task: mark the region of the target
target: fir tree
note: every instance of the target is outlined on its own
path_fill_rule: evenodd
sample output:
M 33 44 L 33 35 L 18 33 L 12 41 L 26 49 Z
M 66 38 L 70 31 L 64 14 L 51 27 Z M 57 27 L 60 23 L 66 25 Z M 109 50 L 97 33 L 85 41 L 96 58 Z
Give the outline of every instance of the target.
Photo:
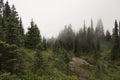
M 11 13 L 11 11 L 8 1 L 5 3 L 5 5 L 4 14 L 3 12 L 4 17 L 9 17 Z
M 43 37 L 43 42 L 42 40 L 44 50 L 48 49 L 47 48 L 47 42 L 45 37 Z
M 34 59 L 33 72 L 38 74 L 41 75 L 42 75 L 43 72 L 45 72 L 47 66 L 48 67 L 47 65 L 46 67 L 46 60 L 45 62 L 44 57 L 41 51 L 39 50 L 37 50 L 35 54 Z
M 105 36 L 106 40 L 107 41 L 111 41 L 111 35 L 108 29 L 106 32 L 106 38 Z
M 0 18 L 0 40 L 2 40 L 3 42 L 4 38 L 4 30 L 2 22 L 3 19 L 1 15 Z
M 26 62 L 27 56 L 24 50 L 20 49 L 19 49 L 14 52 L 17 54 L 15 64 L 15 72 L 16 74 L 22 76 L 20 75 L 25 75 L 26 66 Z
M 95 33 L 98 38 L 103 41 L 105 36 L 104 34 L 104 30 L 103 23 L 101 19 L 99 19 L 97 23 L 96 30 L 95 28 Z
M 23 26 L 22 21 L 22 19 L 20 17 L 18 29 L 19 33 L 20 45 L 18 46 L 23 47 L 24 45 L 24 38 L 25 38 Z
M 20 43 L 19 34 L 18 27 L 19 25 L 18 16 L 14 5 L 13 4 L 11 11 L 11 15 L 7 18 L 6 27 L 6 42 L 10 44 L 16 44 L 18 47 Z
M 118 24 L 116 19 L 115 21 L 115 25 L 113 35 L 113 40 L 114 38 L 113 46 L 111 54 L 112 53 L 111 57 L 112 59 L 113 60 L 118 59 L 120 56 L 119 41 L 118 30 Z
M 28 28 L 28 33 L 27 31 L 25 42 L 25 46 L 28 48 L 36 49 L 39 44 L 41 44 L 41 39 L 40 32 L 36 24 L 33 23 L 35 22 L 31 21 L 31 26 L 32 27 Z
M 15 50 L 17 50 L 17 47 L 15 45 L 11 45 L 7 44 L 4 42 L 0 41 L 0 72 L 6 72 L 4 71 L 13 73 L 14 71 L 15 66 L 15 62 L 17 54 L 16 55 Z

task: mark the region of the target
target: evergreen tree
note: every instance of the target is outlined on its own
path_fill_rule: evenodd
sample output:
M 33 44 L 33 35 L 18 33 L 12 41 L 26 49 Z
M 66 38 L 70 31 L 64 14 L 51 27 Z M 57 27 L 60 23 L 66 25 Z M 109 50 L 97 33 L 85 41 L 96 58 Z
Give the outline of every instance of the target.
M 86 36 L 87 32 L 85 31 L 87 31 L 85 22 L 84 20 L 83 31 L 85 37 L 86 39 Z
M 60 40 L 56 40 L 53 48 L 53 51 L 57 51 L 55 52 L 59 51 L 59 48 L 60 50 L 62 46 L 63 48 L 63 43 L 62 45 Z
M 95 49 L 94 40 L 93 31 L 94 30 L 90 28 L 92 27 L 88 27 L 87 34 L 87 41 L 86 39 L 87 47 L 87 51 L 91 52 L 92 51 Z
M 0 37 L 2 41 L 6 41 L 6 26 L 8 21 L 8 17 L 10 17 L 11 13 L 11 9 L 9 5 L 8 1 L 7 1 L 4 6 L 3 15 L 2 17 L 1 15 L 1 27 L 0 25 L 1 29 L 1 32 L 2 30 Z
M 21 17 L 19 21 L 19 27 L 20 33 L 23 37 L 24 35 L 24 31 L 22 21 Z
M 44 70 L 46 69 L 46 65 L 42 52 L 39 50 L 37 50 L 34 57 L 34 61 L 33 68 L 33 72 L 36 73 L 40 75 L 44 72 L 46 72 Z
M 120 49 L 120 20 L 119 22 L 119 51 Z
M 85 22 L 84 20 L 83 31 L 82 36 L 82 40 L 81 45 L 82 43 L 82 48 L 83 52 L 89 51 L 87 49 L 87 42 L 86 44 L 87 40 L 87 27 L 85 23 Z
M 111 35 L 108 29 L 106 32 L 106 41 L 111 41 Z
M 119 39 L 120 37 L 120 20 L 119 22 Z
M 94 33 L 93 22 L 92 18 L 91 21 L 91 32 Z
M 0 41 L 0 72 L 9 72 L 13 73 L 15 68 L 15 63 L 17 54 L 14 52 L 18 49 L 17 48 L 15 45 L 11 45 L 7 44 L 4 42 Z
M 104 30 L 103 23 L 101 19 L 99 19 L 97 23 L 97 25 L 95 31 L 96 35 L 100 40 L 104 40 L 105 35 L 104 34 Z
M 48 49 L 47 48 L 47 42 L 45 37 L 43 37 L 43 42 L 42 40 L 44 50 Z
M 66 25 L 63 31 L 62 30 L 58 37 L 58 42 L 59 40 L 62 45 L 61 46 L 65 49 L 69 51 L 70 50 L 74 50 L 74 46 L 75 42 L 74 44 L 75 37 L 75 34 L 72 29 L 71 27 L 72 27 L 70 23 L 67 28 L 67 26 Z
M 53 49 L 56 41 L 57 40 L 53 37 L 49 38 L 51 39 L 47 39 L 47 43 L 49 48 L 52 49 Z
M 4 41 L 2 40 L 4 40 L 4 34 L 5 36 L 4 31 L 4 30 L 2 22 L 3 19 L 1 15 L 0 17 L 0 40 Z
M 36 24 L 33 23 L 35 22 L 31 21 L 31 26 L 32 27 L 28 28 L 28 33 L 27 31 L 25 42 L 25 46 L 28 48 L 36 49 L 39 44 L 41 44 L 41 39 L 40 32 Z
M 18 45 L 23 47 L 24 45 L 24 38 L 25 38 L 23 26 L 22 21 L 22 19 L 20 17 L 18 29 L 19 33 L 20 45 Z
M 4 17 L 9 17 L 11 13 L 11 11 L 8 1 L 5 3 L 5 5 L 4 14 L 3 12 Z
M 115 22 L 114 32 L 113 35 L 114 33 L 113 37 L 114 41 L 112 51 L 111 53 L 113 54 L 111 56 L 112 60 L 118 59 L 120 56 L 119 41 L 118 32 L 118 24 L 116 19 Z
M 15 64 L 15 73 L 20 76 L 23 75 L 25 75 L 26 66 L 26 62 L 27 56 L 24 50 L 20 49 L 19 49 L 14 52 L 17 54 Z
M 20 43 L 19 34 L 18 27 L 19 25 L 18 16 L 14 5 L 13 4 L 11 11 L 11 15 L 7 18 L 6 25 L 6 42 L 10 44 L 16 44 L 18 47 Z

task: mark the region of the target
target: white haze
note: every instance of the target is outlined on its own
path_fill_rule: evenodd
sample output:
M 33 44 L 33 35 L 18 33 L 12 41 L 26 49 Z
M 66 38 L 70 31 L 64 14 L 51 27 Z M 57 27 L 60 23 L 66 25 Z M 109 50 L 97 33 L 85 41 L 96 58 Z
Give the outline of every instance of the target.
M 68 24 L 72 24 L 72 26 L 73 30 L 77 31 L 83 26 L 83 22 L 84 20 L 86 21 L 86 25 L 89 26 L 91 18 L 92 18 L 94 22 L 94 26 L 95 28 L 97 19 L 101 18 L 103 21 L 104 26 L 105 30 L 108 29 L 112 32 L 112 29 L 114 25 L 114 20 L 116 19 L 120 20 L 120 0 L 8 0 L 10 4 L 10 5 L 15 4 L 17 10 L 19 14 L 22 18 L 25 30 L 27 31 L 28 26 L 30 26 L 30 22 L 32 18 L 38 26 L 40 30 L 42 36 L 48 37 L 57 36 L 60 31 L 64 28 L 64 25 Z

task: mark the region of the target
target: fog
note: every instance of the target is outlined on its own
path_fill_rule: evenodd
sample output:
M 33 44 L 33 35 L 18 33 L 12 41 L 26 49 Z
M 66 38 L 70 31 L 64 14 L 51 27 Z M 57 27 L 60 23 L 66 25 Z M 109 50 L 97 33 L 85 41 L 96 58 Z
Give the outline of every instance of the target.
M 30 25 L 30 22 L 32 18 L 38 26 L 40 30 L 42 36 L 48 37 L 52 37 L 52 36 L 56 37 L 60 31 L 64 28 L 64 24 L 65 25 L 71 24 L 73 29 L 73 30 L 78 31 L 83 25 L 84 19 L 85 21 L 87 26 L 91 25 L 90 24 L 90 20 L 93 19 L 94 23 L 94 27 L 96 26 L 96 22 L 100 17 L 103 21 L 103 22 L 105 30 L 108 29 L 112 32 L 112 29 L 114 25 L 114 20 L 116 19 L 120 20 L 120 9 L 119 11 L 120 5 L 119 6 L 120 0 L 8 0 L 10 4 L 10 5 L 15 4 L 17 10 L 19 14 L 22 18 L 25 30 L 27 31 L 27 29 Z

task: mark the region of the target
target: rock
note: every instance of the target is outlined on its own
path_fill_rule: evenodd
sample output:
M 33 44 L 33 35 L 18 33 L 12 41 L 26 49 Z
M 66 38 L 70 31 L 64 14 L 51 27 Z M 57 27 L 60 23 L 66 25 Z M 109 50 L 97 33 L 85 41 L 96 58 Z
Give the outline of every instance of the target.
M 91 66 L 88 62 L 82 59 L 78 58 L 72 58 L 72 60 L 69 64 L 70 67 L 73 67 L 83 65 L 87 65 Z
M 78 76 L 78 80 L 88 80 L 84 78 L 85 70 L 81 67 L 79 66 L 83 65 L 87 65 L 91 66 L 87 61 L 80 58 L 72 58 L 72 60 L 69 64 L 69 66 L 74 75 Z

